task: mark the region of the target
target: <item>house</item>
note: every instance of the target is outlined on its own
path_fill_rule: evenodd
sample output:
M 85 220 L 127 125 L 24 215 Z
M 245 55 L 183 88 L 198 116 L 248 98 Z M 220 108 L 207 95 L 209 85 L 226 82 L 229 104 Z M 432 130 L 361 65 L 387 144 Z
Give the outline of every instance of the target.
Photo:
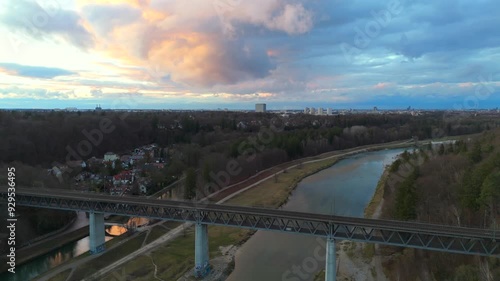
M 144 163 L 143 169 L 144 171 L 149 172 L 160 169 L 163 169 L 165 167 L 165 163 L 146 163 L 145 165 Z
M 63 180 L 62 176 L 63 172 L 58 166 L 55 166 L 50 170 L 52 175 L 54 175 L 57 179 L 61 181 Z
M 126 185 L 131 184 L 134 180 L 134 175 L 132 171 L 122 171 L 122 172 L 112 177 L 113 185 L 115 186 L 122 185 Z
M 144 158 L 144 154 L 135 154 L 131 156 L 131 159 L 132 163 L 137 163 L 135 162 L 142 161 Z
M 131 159 L 132 156 L 130 155 L 124 155 L 120 157 L 120 161 L 123 163 L 128 163 Z
M 158 157 L 154 159 L 154 162 L 157 163 L 165 163 L 165 159 L 164 158 L 160 158 Z
M 117 160 L 119 160 L 119 156 L 116 154 L 112 152 L 107 152 L 104 156 L 104 162 L 113 162 Z
M 147 193 L 151 186 L 151 179 L 147 178 L 141 178 L 137 180 L 138 186 L 140 193 L 144 194 L 148 194 Z
M 148 149 L 140 148 L 136 148 L 134 151 L 132 156 L 131 157 L 134 162 L 135 162 L 149 158 L 150 159 L 154 158 L 154 149 Z
M 243 130 L 247 128 L 247 126 L 244 122 L 240 121 L 236 126 L 238 129 Z
M 133 160 L 131 155 L 124 155 L 120 157 L 120 162 L 121 160 L 122 167 L 127 168 L 131 166 L 132 164 L 133 166 Z
M 90 173 L 87 172 L 83 172 L 79 174 L 74 178 L 76 182 L 80 182 L 85 180 L 89 178 L 90 178 Z
M 88 158 L 87 162 L 90 167 L 100 166 L 98 165 L 102 164 L 103 160 L 104 159 L 95 158 L 97 157 L 93 157 L 89 159 Z
M 88 165 L 84 162 L 86 161 L 80 160 L 76 160 L 72 161 L 67 161 L 66 164 L 68 167 L 75 168 L 84 168 Z

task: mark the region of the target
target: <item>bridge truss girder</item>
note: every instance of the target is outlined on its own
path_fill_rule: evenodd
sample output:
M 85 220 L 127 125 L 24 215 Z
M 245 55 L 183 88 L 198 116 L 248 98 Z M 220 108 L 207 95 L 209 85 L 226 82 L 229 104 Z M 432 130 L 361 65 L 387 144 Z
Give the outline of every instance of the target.
M 441 234 L 425 231 L 407 231 L 392 229 L 385 227 L 363 226 L 347 223 L 342 223 L 326 220 L 289 218 L 285 216 L 245 213 L 233 211 L 212 210 L 208 208 L 186 205 L 174 206 L 150 205 L 137 202 L 132 205 L 114 202 L 84 200 L 80 199 L 52 198 L 45 196 L 17 194 L 15 200 L 18 205 L 66 210 L 105 213 L 126 216 L 134 216 L 185 222 L 194 222 L 211 225 L 229 226 L 259 230 L 267 230 L 325 237 L 329 237 L 338 240 L 347 240 L 423 249 L 453 253 L 500 257 L 500 250 L 499 241 L 491 238 L 452 234 Z M 6 194 L 2 192 L 1 196 L 6 200 Z

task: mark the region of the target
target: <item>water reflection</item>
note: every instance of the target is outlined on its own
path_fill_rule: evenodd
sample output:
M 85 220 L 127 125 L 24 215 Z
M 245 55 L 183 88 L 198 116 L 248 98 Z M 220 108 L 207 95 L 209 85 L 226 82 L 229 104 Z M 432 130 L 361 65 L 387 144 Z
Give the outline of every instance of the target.
M 16 266 L 16 274 L 7 273 L 0 273 L 0 280 L 5 281 L 24 281 L 29 280 L 71 259 L 88 251 L 89 249 L 89 238 L 87 237 L 65 245 L 53 251 L 39 257 L 22 265 Z M 107 235 L 104 241 L 108 241 L 113 238 Z
M 131 228 L 143 226 L 148 224 L 149 223 L 149 219 L 141 217 L 131 217 L 127 223 L 127 226 Z
M 121 235 L 125 233 L 130 229 L 135 229 L 135 228 L 147 225 L 149 223 L 149 219 L 140 217 L 132 217 L 123 225 L 115 225 L 107 226 L 106 229 L 106 233 L 112 236 L 117 236 Z
M 127 232 L 127 228 L 118 225 L 114 225 L 106 228 L 106 233 L 112 236 L 118 236 L 123 234 Z
M 340 161 L 335 165 L 309 177 L 300 182 L 287 203 L 283 206 L 284 210 L 329 214 L 358 217 L 362 217 L 365 207 L 371 198 L 385 165 L 392 164 L 395 156 L 405 150 L 397 149 L 358 154 Z M 301 278 L 295 277 L 286 278 L 282 275 L 293 268 L 292 266 L 302 264 L 307 257 L 314 257 L 314 250 L 321 246 L 314 237 L 282 233 L 258 231 L 237 251 L 235 269 L 226 281 L 281 280 L 313 280 L 314 273 L 325 267 L 321 262 L 305 276 Z

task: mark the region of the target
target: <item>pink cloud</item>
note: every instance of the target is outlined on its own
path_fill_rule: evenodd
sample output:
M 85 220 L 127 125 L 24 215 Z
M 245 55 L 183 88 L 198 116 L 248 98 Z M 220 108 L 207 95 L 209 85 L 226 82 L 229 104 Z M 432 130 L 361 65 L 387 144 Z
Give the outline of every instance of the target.
M 382 82 L 380 83 L 379 83 L 373 86 L 374 89 L 385 89 L 391 86 L 392 84 L 393 83 Z

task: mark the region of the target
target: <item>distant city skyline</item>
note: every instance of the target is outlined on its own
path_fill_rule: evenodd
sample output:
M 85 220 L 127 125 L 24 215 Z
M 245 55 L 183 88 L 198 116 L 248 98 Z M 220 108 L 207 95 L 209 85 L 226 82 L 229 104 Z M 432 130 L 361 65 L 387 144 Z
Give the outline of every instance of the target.
M 127 104 L 127 108 L 150 109 L 252 109 L 255 103 L 267 103 L 269 110 L 311 107 L 356 108 L 377 108 L 465 109 L 496 108 L 500 103 L 500 32 L 500 6 L 494 0 L 472 1 L 465 0 L 421 1 L 390 0 L 386 2 L 368 0 L 361 3 L 353 1 L 292 1 L 279 0 L 231 1 L 101 0 L 67 0 L 63 5 L 55 1 L 28 1 L 6 0 L 0 3 L 0 71 L 0 108 L 57 108 L 74 107 L 88 110 L 100 103 L 104 109 L 120 109 L 119 103 Z

